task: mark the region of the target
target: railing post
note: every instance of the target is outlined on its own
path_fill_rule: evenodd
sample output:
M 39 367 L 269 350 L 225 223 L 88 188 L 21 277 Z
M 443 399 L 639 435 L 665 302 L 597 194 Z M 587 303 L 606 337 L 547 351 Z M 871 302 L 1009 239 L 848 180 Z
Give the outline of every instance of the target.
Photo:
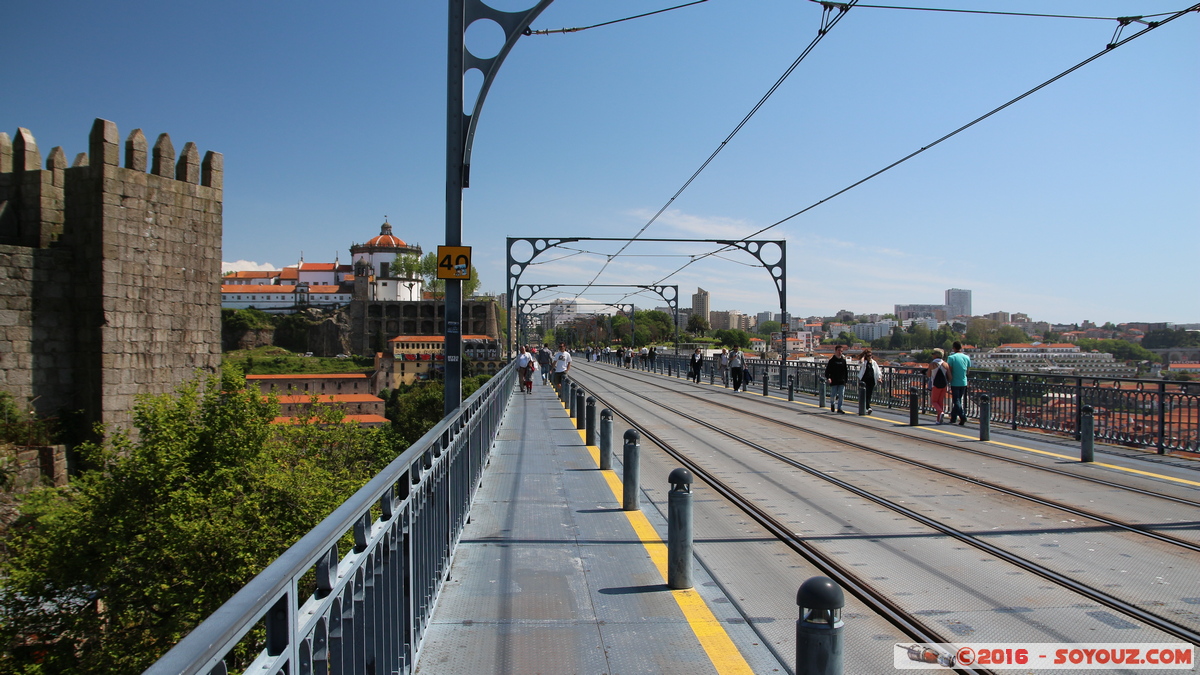
M 600 454 L 599 467 L 602 470 L 611 470 L 613 418 L 613 412 L 606 408 L 600 412 L 600 422 L 599 445 Z
M 639 510 L 640 457 L 640 433 L 633 429 L 629 429 L 624 434 L 623 461 L 623 511 L 634 511 Z
M 1081 462 L 1094 462 L 1094 422 L 1093 409 L 1091 405 L 1086 405 L 1081 408 L 1081 423 L 1080 427 L 1081 443 Z
M 1082 410 L 1083 403 L 1082 396 L 1082 377 L 1076 377 L 1075 392 L 1075 410 L 1076 414 L 1075 437 L 1076 441 L 1081 440 Z
M 1019 374 L 1013 372 L 1012 377 L 1011 389 L 1012 413 L 1011 427 L 1013 431 L 1018 430 L 1019 422 Z
M 979 441 L 990 441 L 990 428 L 991 406 L 990 396 L 986 393 L 982 393 L 979 399 Z
M 683 468 L 676 468 L 670 474 L 668 480 L 671 486 L 668 498 L 668 587 L 672 589 L 687 589 L 693 587 L 692 577 L 693 531 L 693 511 L 691 485 L 693 481 L 692 473 Z
M 915 426 L 919 425 L 919 389 L 915 386 L 910 386 L 909 391 L 909 426 Z
M 843 622 L 841 616 L 844 605 L 844 595 L 842 589 L 831 579 L 824 577 L 811 577 L 800 586 L 797 593 L 797 604 L 800 608 L 796 628 L 796 675 L 842 675 L 844 652 Z
M 585 429 L 585 392 L 582 387 L 575 388 L 575 404 L 573 410 L 573 414 L 576 420 L 576 429 Z
M 596 399 L 590 395 L 586 400 L 585 444 L 589 446 L 595 445 L 596 425 Z
M 1166 382 L 1162 381 L 1158 383 L 1158 399 L 1157 454 L 1162 455 L 1166 454 L 1166 444 L 1165 440 L 1166 432 Z

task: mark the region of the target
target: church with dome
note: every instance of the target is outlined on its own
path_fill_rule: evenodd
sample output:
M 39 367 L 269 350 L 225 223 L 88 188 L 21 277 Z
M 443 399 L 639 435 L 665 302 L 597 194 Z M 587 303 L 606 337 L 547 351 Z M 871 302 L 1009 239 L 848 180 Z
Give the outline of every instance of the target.
M 336 255 L 333 263 L 310 263 L 301 258 L 297 264 L 280 270 L 231 272 L 222 277 L 222 307 L 234 309 L 253 308 L 272 313 L 292 313 L 311 308 L 343 309 L 349 320 L 349 347 L 356 354 L 371 354 L 387 351 L 389 343 L 398 338 L 444 335 L 445 304 L 442 298 L 425 290 L 418 263 L 423 252 L 419 245 L 406 242 L 394 233 L 392 224 L 385 219 L 376 236 L 350 246 L 351 264 L 342 264 Z M 496 300 L 471 298 L 463 300 L 462 331 L 463 335 L 487 339 L 490 347 L 499 337 L 499 313 Z

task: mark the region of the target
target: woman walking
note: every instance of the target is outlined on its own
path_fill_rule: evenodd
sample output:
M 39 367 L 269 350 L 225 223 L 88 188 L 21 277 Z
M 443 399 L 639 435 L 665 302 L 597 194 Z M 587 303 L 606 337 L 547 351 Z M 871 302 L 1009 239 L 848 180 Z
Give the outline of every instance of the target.
M 869 348 L 864 350 L 860 356 L 860 364 L 858 377 L 860 386 L 860 400 L 864 402 L 865 414 L 869 415 L 873 413 L 871 406 L 873 394 L 875 387 L 882 379 L 882 374 L 877 362 L 873 358 L 872 352 Z
M 941 425 L 943 421 L 946 393 L 949 382 L 949 370 L 947 364 L 942 358 L 945 350 L 938 348 L 933 350 L 934 358 L 927 370 L 928 381 L 931 394 L 931 404 L 936 413 L 936 424 Z
M 694 382 L 699 383 L 704 359 L 703 353 L 700 348 L 696 348 L 694 353 L 690 358 L 691 378 Z

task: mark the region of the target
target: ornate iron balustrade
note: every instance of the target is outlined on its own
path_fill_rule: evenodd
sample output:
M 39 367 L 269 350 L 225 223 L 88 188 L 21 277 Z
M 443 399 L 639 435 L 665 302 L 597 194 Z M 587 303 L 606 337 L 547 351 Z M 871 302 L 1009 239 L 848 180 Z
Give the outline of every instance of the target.
M 516 372 L 511 362 L 486 384 L 264 570 L 150 668 L 145 675 L 187 674 L 226 675 L 228 654 L 255 628 L 265 624 L 265 648 L 244 672 L 276 675 L 411 673 L 425 629 L 460 536 L 492 444 L 515 386 Z M 343 557 L 339 557 L 338 541 L 351 532 L 355 546 Z M 311 577 L 314 572 L 316 592 L 302 598 L 300 589 Z
M 1161 454 L 1173 450 L 1200 452 L 1200 383 L 1128 378 L 1110 378 L 971 370 L 964 408 L 971 419 L 978 419 L 980 394 L 990 395 L 992 426 L 1007 425 L 1012 429 L 1033 429 L 1077 437 L 1082 406 L 1093 405 L 1096 441 L 1154 449 Z M 916 387 L 921 394 L 921 412 L 931 412 L 925 369 L 883 365 L 883 381 L 877 385 L 870 403 L 874 407 L 908 409 L 909 387 Z M 773 387 L 786 390 L 788 378 L 793 378 L 796 391 L 815 395 L 823 378 L 824 364 L 782 362 L 778 360 L 752 359 L 747 363 L 758 383 L 765 372 Z M 659 354 L 655 370 L 662 372 L 688 370 L 688 355 Z M 856 364 L 853 360 L 845 398 L 858 401 Z M 704 377 L 707 381 L 714 364 L 706 357 Z

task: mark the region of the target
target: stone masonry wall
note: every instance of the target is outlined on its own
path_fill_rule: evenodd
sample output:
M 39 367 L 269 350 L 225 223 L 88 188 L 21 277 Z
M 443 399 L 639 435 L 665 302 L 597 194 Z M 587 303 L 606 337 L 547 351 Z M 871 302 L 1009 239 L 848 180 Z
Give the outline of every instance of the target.
M 89 137 L 89 153 L 81 153 L 69 169 L 61 148 L 54 148 L 43 171 L 32 134 L 21 128 L 13 142 L 0 133 L 0 282 L 0 312 L 16 312 L 0 315 L 0 333 L 12 335 L 12 368 L 0 387 L 27 400 L 32 396 L 39 412 L 52 413 L 66 406 L 84 410 L 86 420 L 127 426 L 136 395 L 168 392 L 199 371 L 214 372 L 220 365 L 220 272 L 223 157 L 209 151 L 201 162 L 196 145 L 187 142 L 177 158 L 168 134 L 161 134 L 151 150 L 140 128 L 131 132 L 125 143 L 124 167 L 116 124 L 98 118 Z M 69 377 L 49 377 L 48 369 L 70 369 Z M 38 339 L 53 336 L 44 348 Z M 24 343 L 24 328 L 31 330 Z

